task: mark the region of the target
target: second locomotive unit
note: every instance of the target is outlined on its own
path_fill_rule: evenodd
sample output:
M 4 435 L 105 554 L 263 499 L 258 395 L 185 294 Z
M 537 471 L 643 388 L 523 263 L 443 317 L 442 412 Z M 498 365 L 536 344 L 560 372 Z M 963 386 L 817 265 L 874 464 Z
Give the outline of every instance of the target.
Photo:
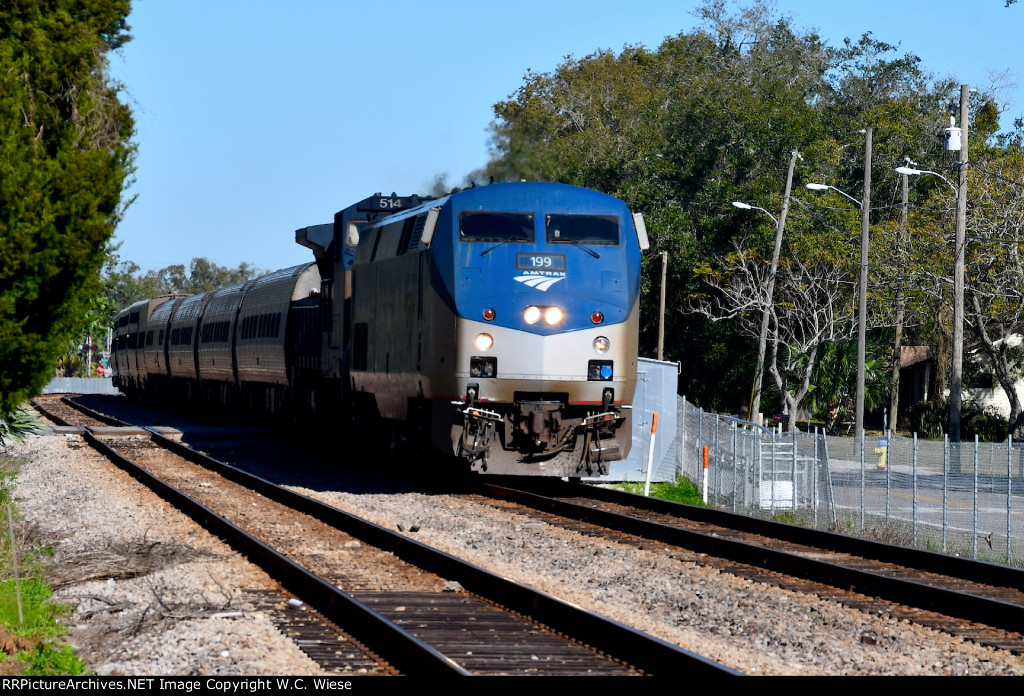
M 296 241 L 312 250 L 317 264 L 277 273 L 278 317 L 246 307 L 246 296 L 261 279 L 221 292 L 221 298 L 148 300 L 121 313 L 147 314 L 133 330 L 157 331 L 168 359 L 192 347 L 195 380 L 171 380 L 167 362 L 116 359 L 117 379 L 132 391 L 151 394 L 167 372 L 167 389 L 175 395 L 228 404 L 237 401 L 263 409 L 296 408 L 319 414 L 343 412 L 360 422 L 388 423 L 409 442 L 462 458 L 482 473 L 579 477 L 607 473 L 609 462 L 627 457 L 632 439 L 632 403 L 637 376 L 640 252 L 648 246 L 642 218 L 612 196 L 563 184 L 522 182 L 471 188 L 436 199 L 374 195 L 337 213 L 333 223 L 296 230 Z M 246 353 L 248 335 L 261 332 L 275 335 L 268 343 L 280 344 L 280 370 L 267 378 L 239 368 L 255 359 Z M 224 344 L 219 368 L 201 358 L 205 333 Z M 192 304 L 199 314 L 176 324 L 171 309 Z M 216 308 L 216 317 L 204 317 L 204 307 Z M 117 328 L 130 336 L 132 326 Z

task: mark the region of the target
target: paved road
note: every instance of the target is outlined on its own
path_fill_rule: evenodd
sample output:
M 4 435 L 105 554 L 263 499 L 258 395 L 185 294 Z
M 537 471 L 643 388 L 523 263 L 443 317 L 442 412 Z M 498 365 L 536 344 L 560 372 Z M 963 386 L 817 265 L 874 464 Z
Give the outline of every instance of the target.
M 981 475 L 977 476 L 977 494 L 974 473 L 944 476 L 941 470 L 919 467 L 915 473 L 913 466 L 894 463 L 879 469 L 876 456 L 867 462 L 862 472 L 860 462 L 834 459 L 829 461 L 837 509 L 846 514 L 847 524 L 859 526 L 862 499 L 865 512 L 865 526 L 873 528 L 886 527 L 895 535 L 910 535 L 926 541 L 931 548 L 942 550 L 944 525 L 947 549 L 970 555 L 977 548 L 977 556 L 996 558 L 1006 556 L 1008 520 L 1011 554 L 1017 557 L 1024 556 L 1024 480 L 1016 474 L 1009 481 L 1011 495 L 1007 496 L 1007 476 Z M 964 468 L 973 469 L 973 454 Z

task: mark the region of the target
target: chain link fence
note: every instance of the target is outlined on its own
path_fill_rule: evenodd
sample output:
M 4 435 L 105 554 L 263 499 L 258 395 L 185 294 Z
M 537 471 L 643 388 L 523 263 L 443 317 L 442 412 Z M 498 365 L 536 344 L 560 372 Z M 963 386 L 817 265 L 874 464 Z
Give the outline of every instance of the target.
M 987 561 L 1024 566 L 1024 445 L 1009 443 L 927 441 L 912 437 L 869 438 L 827 437 L 823 431 L 791 433 L 768 429 L 731 417 L 705 412 L 679 397 L 676 444 L 677 472 L 701 487 L 710 506 L 850 534 L 868 535 L 901 545 L 946 552 Z

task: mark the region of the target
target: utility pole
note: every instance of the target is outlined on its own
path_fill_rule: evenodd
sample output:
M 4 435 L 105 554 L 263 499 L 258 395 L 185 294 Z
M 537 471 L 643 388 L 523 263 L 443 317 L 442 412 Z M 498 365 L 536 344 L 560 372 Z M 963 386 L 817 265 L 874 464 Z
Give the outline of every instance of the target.
M 969 85 L 963 84 L 960 91 L 960 112 L 961 146 L 959 158 L 955 234 L 954 263 L 954 312 L 952 346 L 952 359 L 950 387 L 949 437 L 951 442 L 960 443 L 960 425 L 962 405 L 962 385 L 964 322 L 964 289 L 965 237 L 967 197 L 968 141 L 969 106 Z
M 774 247 L 766 293 L 766 303 L 763 311 L 759 339 L 759 344 L 754 386 L 749 417 L 750 421 L 757 422 L 760 409 L 760 402 L 763 379 L 768 327 L 771 307 L 773 303 L 775 279 L 789 204 L 795 163 L 800 156 L 797 150 L 792 150 L 782 204 L 781 214 L 777 222 Z M 791 427 L 795 425 L 796 414 L 791 414 L 790 421 Z
M 663 360 L 664 332 L 666 297 L 667 256 L 667 252 L 662 250 L 661 257 L 661 276 L 659 326 L 657 354 L 659 361 Z
M 865 173 L 862 209 L 862 234 L 861 239 L 858 326 L 857 385 L 855 423 L 855 439 L 859 442 L 863 431 L 864 421 L 865 395 L 866 312 L 867 304 L 870 200 L 872 147 L 872 129 L 869 125 L 865 132 Z

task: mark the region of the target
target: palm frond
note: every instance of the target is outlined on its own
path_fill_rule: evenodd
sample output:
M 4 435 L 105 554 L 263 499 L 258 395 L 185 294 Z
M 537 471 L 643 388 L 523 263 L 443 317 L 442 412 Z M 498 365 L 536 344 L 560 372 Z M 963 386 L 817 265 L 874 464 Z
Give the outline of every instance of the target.
M 0 414 L 0 448 L 4 448 L 14 443 L 21 443 L 30 435 L 40 432 L 43 428 L 43 424 L 33 412 L 23 408 L 19 408 L 7 414 Z

